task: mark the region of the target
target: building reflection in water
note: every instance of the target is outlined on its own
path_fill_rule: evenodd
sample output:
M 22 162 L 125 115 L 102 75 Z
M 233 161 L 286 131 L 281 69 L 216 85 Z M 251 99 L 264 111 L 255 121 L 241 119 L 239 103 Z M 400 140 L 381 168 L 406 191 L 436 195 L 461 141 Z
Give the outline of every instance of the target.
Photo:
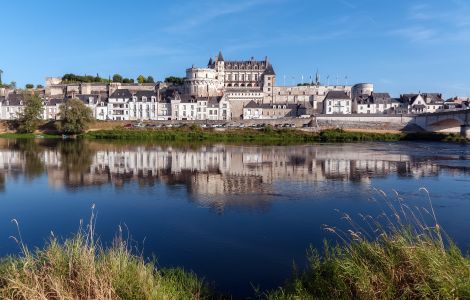
M 193 148 L 177 147 L 165 145 L 122 145 L 83 141 L 62 142 L 25 140 L 27 141 L 0 140 L 0 191 L 6 190 L 5 183 L 9 176 L 14 177 L 23 176 L 29 180 L 47 174 L 49 185 L 53 187 L 65 187 L 75 189 L 86 186 L 111 184 L 118 188 L 134 182 L 141 186 L 150 186 L 160 182 L 170 186 L 183 185 L 200 203 L 220 209 L 227 205 L 259 205 L 268 202 L 274 192 L 272 186 L 277 182 L 294 182 L 306 184 L 329 181 L 355 182 L 362 185 L 369 185 L 372 178 L 388 176 L 394 174 L 400 177 L 412 177 L 437 176 L 442 169 L 457 173 L 468 172 L 469 168 L 456 166 L 450 167 L 440 165 L 425 155 L 413 156 L 413 147 L 396 144 L 375 143 L 371 144 L 289 146 L 245 146 L 223 145 L 198 146 Z M 462 154 L 446 155 L 446 159 L 462 160 Z

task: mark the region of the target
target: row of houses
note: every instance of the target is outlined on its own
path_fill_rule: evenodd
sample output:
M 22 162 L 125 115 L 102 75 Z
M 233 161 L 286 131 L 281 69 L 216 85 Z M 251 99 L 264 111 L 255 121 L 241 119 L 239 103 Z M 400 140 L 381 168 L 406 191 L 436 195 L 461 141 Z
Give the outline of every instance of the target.
M 456 106 L 450 105 L 454 102 L 442 100 L 442 94 L 434 93 L 403 94 L 398 98 L 393 98 L 387 93 L 377 93 L 373 92 L 366 94 L 356 96 L 352 99 L 347 93 L 339 91 L 330 91 L 325 98 L 323 105 L 323 114 L 409 114 L 432 113 L 452 108 L 461 109 L 465 109 L 469 107 L 469 102 L 463 102 Z
M 232 103 L 224 96 L 199 97 L 192 95 L 181 93 L 176 89 L 167 88 L 155 91 L 131 91 L 127 89 L 117 89 L 111 95 L 101 94 L 77 94 L 73 97 L 80 100 L 93 111 L 94 117 L 99 120 L 189 120 L 231 120 L 233 116 L 232 111 Z M 329 91 L 319 112 L 311 102 L 299 103 L 268 103 L 252 100 L 243 106 L 241 118 L 250 120 L 257 119 L 272 119 L 302 117 L 318 113 L 329 114 L 408 114 L 431 113 L 445 110 L 470 109 L 470 99 L 455 98 L 444 102 L 441 94 L 433 93 L 404 94 L 397 98 L 393 98 L 387 93 L 373 93 L 357 95 L 352 98 L 350 93 L 342 91 Z M 24 97 L 22 93 L 11 93 L 5 96 L 0 96 L 0 119 L 7 120 L 15 119 L 24 107 Z M 57 119 L 60 109 L 60 105 L 72 97 L 59 98 L 48 98 L 43 96 L 43 120 Z
M 229 120 L 231 115 L 230 108 L 230 103 L 223 96 L 215 97 L 202 97 L 198 98 L 193 96 L 179 94 L 176 90 L 163 90 L 158 92 L 148 91 L 138 91 L 133 93 L 126 89 L 117 89 L 108 97 L 102 94 L 76 94 L 73 98 L 81 100 L 86 106 L 92 110 L 94 117 L 98 120 L 117 120 L 121 121 L 126 120 Z M 11 93 L 5 97 L 0 97 L 0 119 L 5 120 L 17 119 L 19 113 L 23 112 L 25 102 L 23 93 Z M 43 97 L 43 119 L 48 120 L 53 119 L 57 119 L 60 109 L 60 105 L 72 98 L 47 98 Z

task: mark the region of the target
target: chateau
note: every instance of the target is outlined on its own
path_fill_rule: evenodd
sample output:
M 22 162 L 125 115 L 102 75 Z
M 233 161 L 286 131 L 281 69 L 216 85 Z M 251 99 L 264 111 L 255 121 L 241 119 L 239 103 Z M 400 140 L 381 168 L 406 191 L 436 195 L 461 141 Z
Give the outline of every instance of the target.
M 80 100 L 92 110 L 96 119 L 103 120 L 207 120 L 222 121 L 248 119 L 272 119 L 302 117 L 309 117 L 315 114 L 407 114 L 433 112 L 445 109 L 470 108 L 469 101 L 452 105 L 444 103 L 441 93 L 427 93 L 404 94 L 397 98 L 391 98 L 388 93 L 375 93 L 373 83 L 361 83 L 353 85 L 322 85 L 318 73 L 314 82 L 294 86 L 277 85 L 277 77 L 273 66 L 267 57 L 259 61 L 252 57 L 247 60 L 226 60 L 221 50 L 216 57 L 210 58 L 206 67 L 194 67 L 188 68 L 182 85 L 175 85 L 161 82 L 157 83 L 134 84 L 115 82 L 107 83 L 63 82 L 62 78 L 47 78 L 45 88 L 38 91 L 44 106 L 43 119 L 56 119 L 61 104 L 69 99 L 75 98 Z M 22 91 L 0 88 L 0 119 L 15 119 L 25 106 Z

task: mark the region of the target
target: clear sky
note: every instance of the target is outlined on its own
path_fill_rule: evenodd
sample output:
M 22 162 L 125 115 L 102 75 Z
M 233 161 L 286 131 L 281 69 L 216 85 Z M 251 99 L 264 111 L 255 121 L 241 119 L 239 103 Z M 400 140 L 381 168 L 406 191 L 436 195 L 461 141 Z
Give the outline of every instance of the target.
M 395 0 L 391 1 L 367 0 L 234 0 L 110 1 L 16 0 L 2 2 L 0 10 L 2 33 L 0 43 L 0 69 L 4 70 L 3 82 L 16 81 L 20 87 L 27 83 L 44 84 L 45 77 L 70 73 L 108 76 L 116 73 L 135 78 L 140 74 L 151 75 L 160 80 L 169 75 L 184 76 L 185 69 L 193 65 L 204 66 L 221 48 L 226 59 L 270 58 L 278 77 L 278 83 L 283 84 L 285 75 L 287 84 L 300 82 L 303 74 L 305 82 L 318 69 L 324 84 L 328 74 L 330 83 L 343 82 L 348 76 L 348 83 L 374 82 L 378 91 L 390 92 L 395 97 L 400 93 L 424 91 L 444 93 L 447 98 L 456 95 L 470 96 L 470 0 Z

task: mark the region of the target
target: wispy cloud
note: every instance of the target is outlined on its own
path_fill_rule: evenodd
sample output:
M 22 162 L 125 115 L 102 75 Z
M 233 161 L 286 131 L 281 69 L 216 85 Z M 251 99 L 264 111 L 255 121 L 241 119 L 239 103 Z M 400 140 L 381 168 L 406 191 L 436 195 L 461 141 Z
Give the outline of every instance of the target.
M 185 32 L 208 23 L 218 18 L 247 11 L 259 5 L 276 2 L 282 2 L 282 0 L 246 0 L 244 1 L 223 2 L 221 1 L 216 4 L 197 1 L 192 2 L 195 3 L 187 7 L 186 9 L 178 11 L 178 24 L 173 24 L 165 28 L 166 31 L 174 33 Z
M 410 6 L 406 13 L 403 27 L 390 30 L 388 34 L 392 35 L 399 36 L 411 42 L 441 43 L 470 43 L 470 21 L 468 17 L 470 13 L 470 7 L 469 3 L 463 2 L 458 0 L 454 0 L 440 4 L 433 5 L 427 4 L 415 4 Z
M 412 26 L 412 27 L 396 29 L 397 30 L 392 30 L 389 32 L 391 35 L 395 35 L 406 39 L 413 42 L 422 42 L 424 41 L 429 42 L 435 40 L 437 36 L 437 32 L 433 29 L 420 26 Z

